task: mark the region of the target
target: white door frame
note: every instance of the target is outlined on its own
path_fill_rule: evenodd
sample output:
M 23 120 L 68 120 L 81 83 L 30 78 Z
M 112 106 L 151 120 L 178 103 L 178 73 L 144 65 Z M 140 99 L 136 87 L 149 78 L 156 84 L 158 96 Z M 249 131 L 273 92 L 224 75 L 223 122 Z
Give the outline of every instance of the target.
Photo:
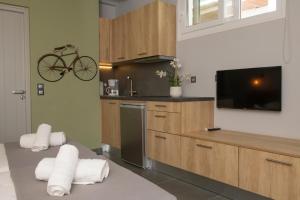
M 28 8 L 19 6 L 16 6 L 5 4 L 0 3 L 0 10 L 4 10 L 8 11 L 21 13 L 24 14 L 24 18 L 25 44 L 25 50 L 24 48 L 25 56 L 24 54 L 25 61 L 24 66 L 25 64 L 26 81 L 25 85 L 26 89 L 26 129 L 27 133 L 31 133 L 31 105 L 30 76 L 30 54 L 29 35 L 29 19 Z

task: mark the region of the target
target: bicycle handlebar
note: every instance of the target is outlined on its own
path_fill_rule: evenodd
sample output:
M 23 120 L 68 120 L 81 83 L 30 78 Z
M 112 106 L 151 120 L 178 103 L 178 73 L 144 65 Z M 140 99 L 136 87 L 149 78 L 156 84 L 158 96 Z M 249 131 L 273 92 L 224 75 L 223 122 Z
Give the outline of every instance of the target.
M 66 45 L 54 48 L 54 51 L 59 51 L 64 50 L 68 48 L 75 48 L 75 46 L 71 44 L 68 44 Z

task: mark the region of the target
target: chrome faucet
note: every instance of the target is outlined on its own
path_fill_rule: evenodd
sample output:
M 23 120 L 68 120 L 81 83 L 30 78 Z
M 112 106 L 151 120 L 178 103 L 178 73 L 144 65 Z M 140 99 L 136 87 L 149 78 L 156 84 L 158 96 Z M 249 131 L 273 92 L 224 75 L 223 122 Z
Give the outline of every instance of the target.
M 130 88 L 129 95 L 132 96 L 137 93 L 137 92 L 133 90 L 133 82 L 131 77 L 129 76 L 125 77 L 128 79 L 126 80 L 130 80 Z

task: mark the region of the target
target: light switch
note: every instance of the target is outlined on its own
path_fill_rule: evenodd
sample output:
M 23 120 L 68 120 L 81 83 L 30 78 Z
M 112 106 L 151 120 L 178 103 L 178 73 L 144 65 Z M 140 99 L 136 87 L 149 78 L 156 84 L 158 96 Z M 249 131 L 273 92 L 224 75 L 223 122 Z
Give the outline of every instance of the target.
M 37 93 L 39 96 L 44 95 L 44 84 L 40 83 L 38 83 L 37 86 Z

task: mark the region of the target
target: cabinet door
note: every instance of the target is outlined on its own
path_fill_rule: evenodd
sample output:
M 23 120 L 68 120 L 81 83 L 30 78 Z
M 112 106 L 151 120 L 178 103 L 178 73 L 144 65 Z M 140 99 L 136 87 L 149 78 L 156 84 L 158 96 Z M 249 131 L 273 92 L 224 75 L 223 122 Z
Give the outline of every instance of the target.
M 100 62 L 103 63 L 111 63 L 111 56 L 112 34 L 112 21 L 108 19 L 102 18 L 100 18 L 99 21 L 99 32 L 100 58 Z
M 157 132 L 148 130 L 147 135 L 147 150 L 146 152 L 148 157 L 154 160 L 156 160 L 169 165 L 177 167 L 180 167 L 180 136 L 164 133 Z
M 147 128 L 151 130 L 162 132 L 177 134 L 180 134 L 180 127 L 181 123 L 180 118 L 180 113 L 159 112 L 157 111 L 147 111 Z
M 128 48 L 127 44 L 128 40 L 128 26 L 127 28 L 128 22 L 128 15 L 124 15 L 117 18 L 112 21 L 112 36 L 113 34 L 112 45 L 113 47 L 112 52 L 113 62 L 120 62 L 128 59 L 127 48 Z
M 211 142 L 199 141 L 195 139 L 185 137 L 181 137 L 181 156 L 182 160 L 181 165 L 182 168 L 188 171 L 190 171 L 200 175 L 208 177 L 212 177 L 213 173 L 212 174 L 213 166 L 213 155 L 212 148 L 213 150 L 213 145 Z
M 102 108 L 101 112 L 102 114 L 102 143 L 111 145 L 112 146 L 116 148 L 120 148 L 120 118 L 119 103 L 118 101 L 108 100 L 101 100 Z
M 198 132 L 203 130 L 204 132 L 205 128 L 209 128 L 214 127 L 214 101 L 201 101 L 199 102 L 183 102 L 181 106 L 182 106 L 182 113 L 181 117 L 182 123 L 182 131 L 181 129 L 182 135 L 190 136 L 194 136 L 197 137 Z
M 158 6 L 157 2 L 154 2 L 138 9 L 134 11 L 129 14 L 130 18 L 130 37 L 129 35 L 130 41 L 130 58 L 133 59 L 150 56 L 158 55 Z
M 214 143 L 213 144 L 213 165 L 212 178 L 221 182 L 229 184 L 229 185 L 238 186 L 238 147 L 224 144 Z
M 270 182 L 271 172 L 268 163 L 266 160 L 270 154 L 269 153 L 253 150 L 242 148 L 240 148 L 239 153 L 239 185 L 241 188 L 258 194 L 269 197 L 270 191 Z
M 238 147 L 234 147 L 234 146 L 199 140 L 185 137 L 181 137 L 181 160 L 182 158 L 181 167 L 184 169 L 198 174 L 204 176 L 235 186 L 239 185 L 238 184 Z
M 270 180 L 271 184 L 270 189 L 270 196 L 272 199 L 279 200 L 299 200 L 300 198 L 300 175 L 299 170 L 300 168 L 299 159 L 289 157 L 280 155 L 272 154 L 267 159 L 267 160 L 271 174 Z
M 181 111 L 181 103 L 177 102 L 160 102 L 150 101 L 152 102 L 147 102 L 147 110 L 153 111 L 168 112 L 175 112 L 180 113 Z
M 239 177 L 240 187 L 246 190 L 266 196 L 276 200 L 300 200 L 300 159 L 291 157 L 259 151 L 242 148 L 240 148 L 240 155 L 239 160 L 240 164 L 239 168 Z

